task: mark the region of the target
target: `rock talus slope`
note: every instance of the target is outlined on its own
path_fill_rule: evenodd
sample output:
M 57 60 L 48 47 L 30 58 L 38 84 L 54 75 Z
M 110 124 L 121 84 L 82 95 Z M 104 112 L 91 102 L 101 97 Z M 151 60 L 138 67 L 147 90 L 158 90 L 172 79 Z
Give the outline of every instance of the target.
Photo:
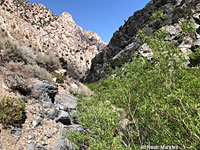
M 0 19 L 0 28 L 6 32 L 13 40 L 19 41 L 27 46 L 31 47 L 37 52 L 50 53 L 54 53 L 58 56 L 64 58 L 67 64 L 72 76 L 79 79 L 84 76 L 86 71 L 90 68 L 91 64 L 91 59 L 94 58 L 97 53 L 103 49 L 106 45 L 97 34 L 90 31 L 85 31 L 79 26 L 75 23 L 71 15 L 65 12 L 59 17 L 46 8 L 41 4 L 34 4 L 29 2 L 25 0 L 1 0 Z

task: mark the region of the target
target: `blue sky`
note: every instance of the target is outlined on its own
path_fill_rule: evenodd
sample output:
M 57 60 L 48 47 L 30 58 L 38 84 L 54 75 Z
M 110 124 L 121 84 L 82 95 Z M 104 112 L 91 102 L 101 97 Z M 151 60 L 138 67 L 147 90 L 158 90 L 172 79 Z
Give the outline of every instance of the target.
M 90 30 L 97 33 L 104 41 L 108 43 L 110 40 L 114 32 L 119 29 L 119 27 L 123 25 L 124 24 L 124 20 L 128 20 L 129 17 L 133 15 L 134 12 L 143 8 L 150 0 L 27 0 L 34 3 L 41 3 L 57 15 L 60 16 L 64 11 L 70 13 L 77 24 L 83 28 L 85 30 Z

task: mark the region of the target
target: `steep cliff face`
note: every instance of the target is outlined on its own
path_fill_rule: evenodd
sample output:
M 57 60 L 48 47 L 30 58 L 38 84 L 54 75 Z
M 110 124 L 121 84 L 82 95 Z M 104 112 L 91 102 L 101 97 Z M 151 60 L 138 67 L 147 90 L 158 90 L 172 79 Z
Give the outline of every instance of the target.
M 133 16 L 132 16 L 126 21 L 124 25 L 119 28 L 119 30 L 114 33 L 112 38 L 110 42 L 107 47 L 102 50 L 92 61 L 92 66 L 90 70 L 84 80 L 87 82 L 91 82 L 96 81 L 100 79 L 106 75 L 106 68 L 110 67 L 114 68 L 123 64 L 123 63 L 131 61 L 134 56 L 139 54 L 148 57 L 152 57 L 152 52 L 148 50 L 147 46 L 142 44 L 141 40 L 137 37 L 137 33 L 139 29 L 144 30 L 146 34 L 151 34 L 155 31 L 159 29 L 166 29 L 170 33 L 171 37 L 169 40 L 175 40 L 183 52 L 186 52 L 200 45 L 200 27 L 199 29 L 200 23 L 200 0 L 151 0 L 142 10 L 135 12 Z M 192 38 L 185 37 L 183 41 L 179 43 L 178 39 L 178 35 L 181 31 L 181 24 L 180 20 L 184 18 L 195 22 L 195 35 L 194 39 L 190 40 Z M 152 20 L 152 14 L 160 10 L 166 17 L 162 19 L 158 20 Z M 187 43 L 189 39 L 189 44 Z
M 46 8 L 40 4 L 34 4 L 29 2 L 25 0 L 1 0 L 0 19 L 0 27 L 9 37 L 22 43 L 28 46 L 33 48 L 36 52 L 51 53 L 55 53 L 59 57 L 64 58 L 67 63 L 69 71 L 71 72 L 71 75 L 78 79 L 84 77 L 85 73 L 90 67 L 91 63 L 91 59 L 94 58 L 99 51 L 107 45 L 105 44 L 97 34 L 90 31 L 85 31 L 79 26 L 75 23 L 71 15 L 65 12 L 59 17 Z

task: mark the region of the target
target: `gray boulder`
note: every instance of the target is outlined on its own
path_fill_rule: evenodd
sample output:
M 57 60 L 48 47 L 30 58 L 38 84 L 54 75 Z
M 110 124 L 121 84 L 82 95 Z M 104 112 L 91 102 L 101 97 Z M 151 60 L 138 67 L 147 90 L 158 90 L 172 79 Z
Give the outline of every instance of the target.
M 57 95 L 55 98 L 55 103 L 60 110 L 63 110 L 68 111 L 70 109 L 75 109 L 77 105 L 77 100 L 78 100 L 77 98 L 70 95 L 64 94 L 59 94 L 61 95 Z
M 39 96 L 38 98 L 43 100 L 46 101 L 51 101 L 53 104 L 54 102 L 55 95 L 58 93 L 58 86 L 56 85 L 51 85 L 45 82 L 39 81 L 39 80 L 35 82 L 34 87 L 34 91 L 35 93 L 39 93 L 38 96 Z
M 61 110 L 60 110 L 57 118 L 55 118 L 56 123 L 57 122 L 60 122 L 64 124 L 65 125 L 70 125 L 71 123 L 70 116 L 68 112 Z
M 58 117 L 59 112 L 60 111 L 54 108 L 52 108 L 47 110 L 46 110 L 45 114 L 47 118 L 54 120 Z

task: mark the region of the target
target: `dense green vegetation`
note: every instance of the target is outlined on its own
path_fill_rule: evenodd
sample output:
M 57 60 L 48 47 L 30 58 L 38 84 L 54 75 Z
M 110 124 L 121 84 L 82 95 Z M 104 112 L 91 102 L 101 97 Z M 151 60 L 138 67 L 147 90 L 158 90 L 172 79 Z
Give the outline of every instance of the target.
M 194 37 L 195 31 L 195 23 L 189 20 L 185 19 L 184 19 L 180 22 L 182 22 L 181 27 L 182 31 L 184 35 Z
M 25 113 L 26 108 L 25 104 L 23 100 L 19 98 L 9 97 L 10 96 L 5 96 L 1 98 L 0 99 L 0 123 L 3 123 L 4 126 L 11 125 L 12 125 L 18 121 L 22 119 L 23 115 L 24 111 Z
M 165 41 L 165 39 L 168 35 L 168 32 L 159 30 L 152 36 L 147 36 L 141 31 L 138 32 L 138 36 L 140 36 L 143 42 L 148 44 L 154 54 L 154 58 L 150 61 L 142 57 L 135 58 L 131 64 L 126 64 L 123 71 L 119 68 L 116 74 L 98 83 L 93 83 L 88 86 L 96 93 L 89 99 L 81 99 L 78 109 L 80 110 L 80 114 L 79 123 L 86 128 L 85 132 L 72 132 L 71 139 L 80 149 L 99 150 L 99 149 L 110 150 L 122 150 L 131 149 L 136 150 L 141 149 L 143 145 L 175 145 L 182 149 L 200 149 L 200 106 L 199 102 L 200 98 L 200 82 L 199 78 L 200 74 L 200 67 L 187 67 L 185 64 L 186 61 L 184 56 L 180 51 L 176 44 L 172 42 Z M 185 34 L 189 33 L 188 30 L 187 25 L 184 24 Z

